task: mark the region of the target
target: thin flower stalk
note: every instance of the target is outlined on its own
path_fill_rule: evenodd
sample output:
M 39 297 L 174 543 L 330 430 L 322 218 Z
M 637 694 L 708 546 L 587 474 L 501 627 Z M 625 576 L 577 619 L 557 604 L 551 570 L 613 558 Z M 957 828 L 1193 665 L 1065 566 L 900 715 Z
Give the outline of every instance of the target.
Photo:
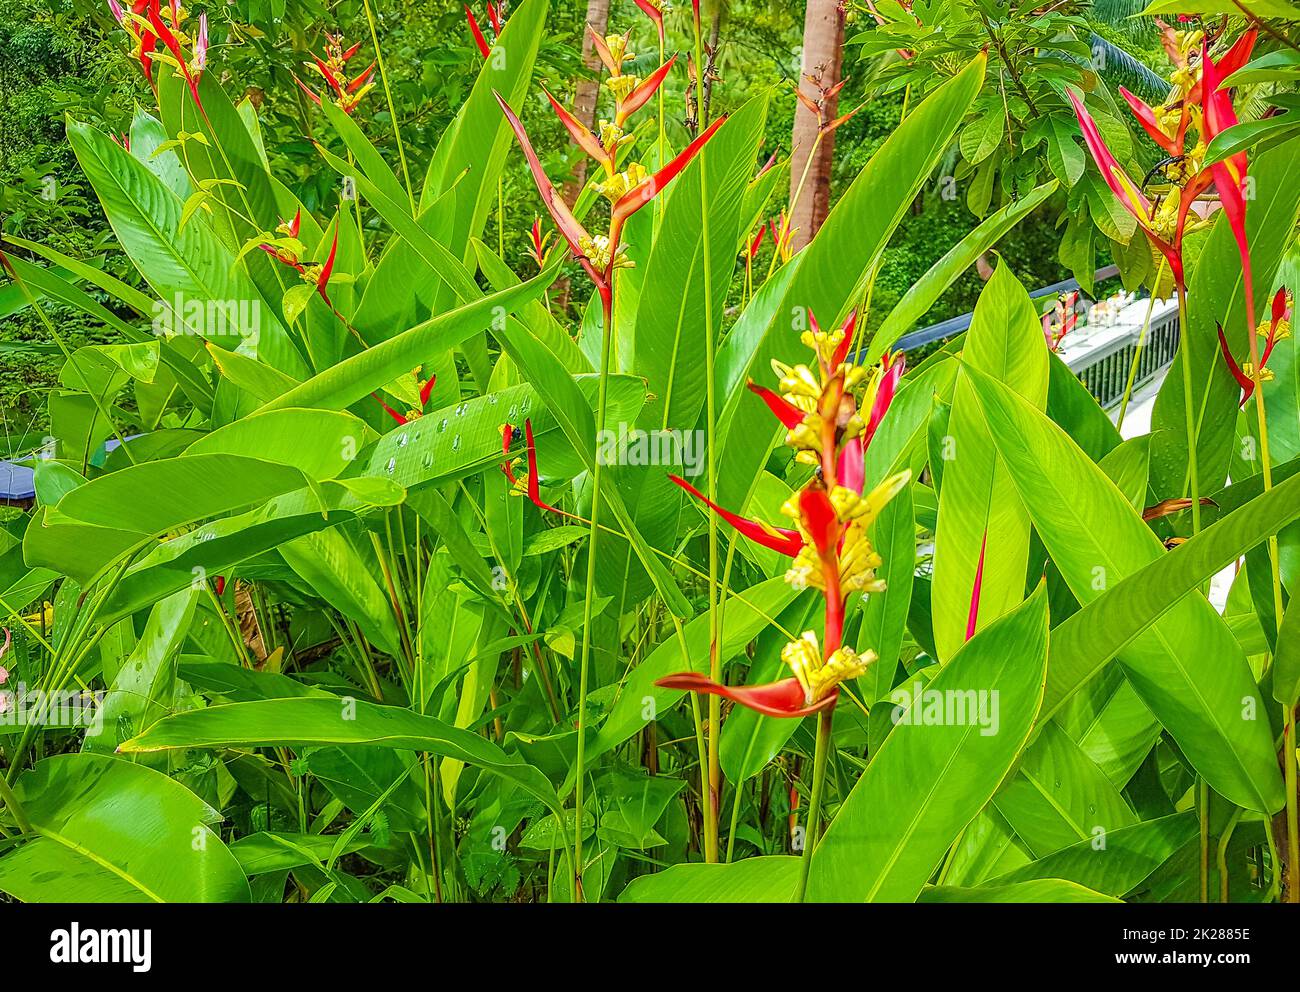
M 596 415 L 597 429 L 604 426 L 608 409 L 608 385 L 612 347 L 616 272 L 633 264 L 626 255 L 622 241 L 624 228 L 633 215 L 653 200 L 694 159 L 725 121 L 725 116 L 690 143 L 686 149 L 652 173 L 636 162 L 621 163 L 619 153 L 634 141 L 626 126 L 631 116 L 653 98 L 675 63 L 675 56 L 644 80 L 624 72 L 625 64 L 631 60 L 630 35 L 602 36 L 588 25 L 595 50 L 608 72 L 604 84 L 614 98 L 613 120 L 601 120 L 599 134 L 591 134 L 555 98 L 547 94 L 554 111 L 579 146 L 602 167 L 603 177 L 596 188 L 611 204 L 610 222 L 606 234 L 594 236 L 578 221 L 546 173 L 517 114 L 498 93 L 496 98 L 525 156 L 538 191 L 561 236 L 592 281 L 602 304 L 603 326 Z M 583 804 L 592 617 L 603 492 L 603 459 L 594 454 L 583 633 L 579 657 L 578 731 L 574 797 L 576 816 L 573 851 L 573 890 L 576 901 L 582 901 L 582 848 L 581 825 Z

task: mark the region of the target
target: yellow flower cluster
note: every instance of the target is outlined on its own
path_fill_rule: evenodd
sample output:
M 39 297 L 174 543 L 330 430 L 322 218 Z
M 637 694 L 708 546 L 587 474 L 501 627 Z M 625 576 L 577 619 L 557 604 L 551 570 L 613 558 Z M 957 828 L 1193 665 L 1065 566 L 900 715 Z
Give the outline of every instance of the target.
M 862 676 L 877 656 L 872 650 L 859 654 L 851 648 L 841 647 L 825 659 L 816 635 L 813 631 L 807 631 L 798 639 L 789 643 L 782 651 L 782 659 L 792 670 L 804 692 L 806 705 L 811 705 L 833 692 L 839 683 Z

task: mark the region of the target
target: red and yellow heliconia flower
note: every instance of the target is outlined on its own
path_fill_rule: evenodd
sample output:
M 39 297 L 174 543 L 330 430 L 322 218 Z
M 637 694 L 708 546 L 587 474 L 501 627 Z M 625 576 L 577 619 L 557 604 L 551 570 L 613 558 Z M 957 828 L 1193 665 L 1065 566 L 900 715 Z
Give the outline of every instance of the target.
M 348 115 L 354 113 L 361 101 L 374 87 L 373 77 L 377 63 L 373 61 L 367 68 L 349 80 L 347 64 L 360 50 L 360 42 L 345 49 L 342 35 L 327 33 L 324 59 L 313 54 L 310 66 L 322 77 L 333 96 L 333 103 Z M 295 80 L 302 91 L 317 105 L 321 104 L 324 95 L 314 91 L 295 76 Z
M 154 62 L 166 62 L 182 74 L 197 105 L 202 108 L 198 87 L 205 67 L 209 43 L 206 13 L 200 14 L 195 35 L 191 38 L 184 28 L 187 12 L 179 0 L 170 0 L 167 8 L 162 8 L 158 0 L 134 0 L 127 10 L 116 0 L 108 0 L 110 11 L 134 42 L 134 53 L 148 82 L 154 86 L 153 68 Z M 185 48 L 190 48 L 190 56 L 185 53 Z
M 423 416 L 432 392 L 436 384 L 437 378 L 436 374 L 420 384 L 419 397 L 420 404 L 418 409 L 413 409 L 404 414 L 393 409 L 377 394 L 371 394 L 389 416 L 393 418 L 399 425 L 404 425 L 413 420 Z
M 1097 126 L 1076 90 L 1067 88 L 1087 146 L 1107 185 L 1139 224 L 1153 246 L 1166 257 L 1177 285 L 1186 286 L 1182 247 L 1195 201 L 1214 186 L 1245 258 L 1245 186 L 1247 162 L 1244 151 L 1207 167 L 1204 163 L 1207 147 L 1214 137 L 1236 122 L 1230 94 L 1220 89 L 1225 78 L 1248 62 L 1257 36 L 1254 29 L 1241 36 L 1219 60 L 1211 57 L 1208 41 L 1201 32 L 1175 33 L 1166 43 L 1176 53 L 1172 95 L 1164 105 L 1154 109 L 1122 87 L 1120 91 L 1146 133 L 1169 157 L 1164 172 L 1172 188 L 1169 194 L 1152 199 L 1124 172 L 1104 141 Z M 1197 142 L 1189 144 L 1189 132 L 1196 130 Z M 1199 60 L 1190 53 L 1199 44 Z
M 1221 325 L 1216 326 L 1221 352 L 1234 379 L 1243 390 L 1239 405 L 1244 407 L 1258 385 L 1274 379 L 1274 373 L 1266 367 L 1277 343 L 1290 337 L 1293 305 L 1293 297 L 1286 288 L 1280 288 L 1274 296 L 1269 322 L 1261 323 L 1257 333 L 1265 339 L 1265 345 L 1260 356 L 1259 369 L 1257 373 L 1250 362 L 1238 364 L 1232 353 Z
M 336 228 L 328 257 L 324 263 L 319 264 L 302 262 L 294 248 L 300 227 L 301 211 L 297 211 L 292 220 L 287 222 L 282 221 L 276 230 L 286 237 L 277 244 L 262 243 L 258 247 L 280 263 L 295 270 L 303 281 L 314 284 L 317 292 L 327 305 L 333 306 L 326 291 L 327 285 L 331 277 L 338 246 L 338 232 Z
M 477 48 L 484 59 L 490 58 L 492 48 L 471 8 L 466 4 L 464 8 L 466 19 Z M 488 19 L 495 37 L 500 36 L 503 26 L 501 7 L 493 2 L 488 2 L 486 8 Z
M 567 517 L 571 515 L 545 502 L 540 496 L 540 474 L 538 470 L 536 450 L 531 420 L 526 418 L 524 426 L 524 433 L 528 474 L 526 479 L 520 479 L 515 472 L 515 457 L 511 452 L 518 436 L 518 429 L 512 425 L 506 424 L 501 427 L 503 461 L 501 466 L 504 474 L 511 484 L 516 495 L 525 495 L 540 510 L 554 513 Z
M 539 270 L 545 267 L 545 263 L 553 236 L 549 232 L 543 233 L 540 217 L 536 217 L 527 235 L 529 246 L 525 253 L 536 265 Z
M 672 480 L 752 541 L 792 558 L 785 578 L 799 589 L 816 588 L 826 601 L 823 637 L 810 630 L 786 646 L 781 656 L 792 671 L 791 677 L 766 685 L 737 687 L 720 684 L 696 672 L 679 673 L 656 681 L 660 687 L 717 695 L 770 716 L 802 717 L 834 706 L 842 682 L 862 675 L 875 657 L 873 651 L 858 652 L 842 643 L 846 600 L 850 595 L 879 592 L 885 587 L 875 572 L 882 563 L 869 538 L 869 527 L 887 503 L 911 480 L 909 471 L 892 476 L 870 491 L 865 491 L 865 452 L 896 394 L 903 369 L 903 358 L 887 356 L 870 370 L 848 361 L 856 322 L 852 316 L 842 328 L 827 334 L 813 320 L 801 339 L 816 355 L 816 363 L 795 365 L 772 363 L 780 382 L 776 391 L 750 383 L 750 387 L 787 429 L 786 444 L 795 449 L 797 461 L 816 466 L 815 475 L 781 507 L 794 525 L 783 529 L 740 516 L 714 504 L 683 479 L 673 476 Z
M 666 41 L 664 18 L 664 12 L 662 0 L 635 0 L 637 7 L 650 18 L 655 25 L 661 50 L 665 47 Z
M 588 26 L 599 56 L 609 72 L 606 83 L 615 97 L 614 120 L 601 122 L 599 134 L 593 134 L 548 92 L 547 96 L 557 116 L 576 143 L 601 166 L 604 174 L 596 189 L 611 202 L 611 218 L 608 233 L 594 236 L 579 222 L 546 173 L 517 114 L 500 94 L 494 94 L 520 145 L 547 211 L 573 254 L 591 278 L 607 311 L 612 307 L 612 283 L 615 270 L 632 265 L 621 248 L 622 233 L 630 217 L 653 200 L 684 169 L 727 120 L 722 116 L 686 148 L 653 174 L 634 162 L 619 168 L 619 152 L 633 140 L 624 128 L 628 118 L 651 99 L 675 64 L 675 56 L 644 81 L 623 73 L 623 63 L 633 55 L 628 49 L 629 36 L 616 34 L 602 37 Z
M 771 220 L 769 224 L 775 251 L 782 264 L 788 263 L 793 256 L 793 239 L 799 228 L 791 228 L 791 222 L 785 210 L 782 209 L 777 219 Z

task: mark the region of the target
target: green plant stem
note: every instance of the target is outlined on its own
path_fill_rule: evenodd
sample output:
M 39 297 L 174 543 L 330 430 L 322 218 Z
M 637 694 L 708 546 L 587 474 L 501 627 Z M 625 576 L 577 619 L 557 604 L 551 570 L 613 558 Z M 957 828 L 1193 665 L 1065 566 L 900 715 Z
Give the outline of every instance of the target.
M 1286 795 L 1286 828 L 1288 855 L 1287 860 L 1288 881 L 1287 886 L 1288 902 L 1300 902 L 1300 819 L 1297 808 L 1297 779 L 1296 720 L 1295 707 L 1287 704 L 1284 715 L 1283 754 Z
M 498 256 L 504 263 L 505 259 L 504 242 L 505 218 L 504 183 L 504 174 L 498 176 L 497 189 L 498 235 Z
M 369 0 L 363 0 L 364 7 L 377 62 L 398 150 L 405 188 L 408 194 L 409 205 L 413 216 L 417 213 L 404 146 L 384 61 L 378 39 L 374 15 Z
M 1203 778 L 1198 778 L 1198 800 L 1200 859 L 1200 901 L 1204 903 L 1208 902 L 1209 862 L 1209 813 L 1210 791 L 1207 784 Z
M 705 424 L 708 477 L 708 499 L 713 503 L 718 502 L 718 387 L 713 380 L 718 342 L 714 329 L 714 286 L 712 282 L 710 234 L 708 230 L 708 174 L 707 151 L 699 155 L 699 219 L 705 259 Z M 705 808 L 705 859 L 709 862 L 718 862 L 718 804 L 722 795 L 722 770 L 718 750 L 722 716 L 722 699 L 711 695 L 708 699 L 708 791 Z M 724 594 L 718 587 L 718 514 L 708 514 L 708 676 L 715 681 L 722 681 L 722 660 L 719 639 L 722 635 L 719 600 Z M 699 31 L 695 35 L 695 51 L 699 52 Z
M 1298 818 L 1296 790 L 1295 715 L 1293 707 L 1288 707 L 1285 716 L 1285 730 L 1283 738 L 1283 756 L 1284 775 L 1287 781 L 1286 823 L 1287 845 L 1287 901 L 1300 905 L 1300 822 Z M 1264 494 L 1272 491 L 1273 483 L 1267 413 L 1261 378 L 1261 357 L 1258 338 L 1253 278 L 1248 255 L 1243 255 L 1243 266 L 1248 340 L 1253 374 L 1256 378 L 1254 391 Z M 1272 584 L 1275 632 L 1279 635 L 1285 609 L 1280 568 L 1280 552 L 1277 534 L 1271 534 L 1267 541 Z
M 1188 449 L 1188 466 L 1192 503 L 1191 510 L 1194 535 L 1200 533 L 1201 526 L 1199 469 L 1198 462 L 1196 421 L 1193 408 L 1190 356 L 1190 329 L 1187 317 L 1187 300 L 1185 287 L 1180 283 L 1177 288 L 1180 334 L 1182 375 L 1183 379 L 1185 415 Z
M 0 804 L 9 809 L 19 829 L 24 834 L 31 833 L 31 825 L 27 818 L 22 806 L 4 776 L 0 774 Z
M 790 232 L 790 226 L 793 220 L 795 210 L 802 197 L 811 170 L 811 166 L 817 155 L 823 136 L 823 132 L 819 130 L 817 137 L 814 141 L 789 208 L 781 227 L 780 235 L 777 239 L 773 256 L 770 262 L 765 281 L 770 280 L 775 271 L 777 262 L 781 253 L 781 246 Z
M 1220 877 L 1220 902 L 1225 903 L 1229 902 L 1229 879 L 1227 863 L 1227 849 L 1243 811 L 1239 808 L 1233 812 L 1220 837 L 1217 847 L 1217 865 Z
M 1188 469 L 1190 486 L 1193 535 L 1199 534 L 1201 529 L 1199 472 L 1198 461 L 1196 420 L 1193 407 L 1190 338 L 1186 290 L 1180 279 L 1177 288 L 1181 353 L 1180 357 L 1184 394 L 1185 424 L 1188 449 Z M 1199 782 L 1200 862 L 1200 888 L 1201 902 L 1208 902 L 1209 828 L 1209 796 L 1207 784 L 1201 778 Z
M 1159 286 L 1167 263 L 1162 256 L 1160 264 L 1152 289 L 1152 293 L 1133 359 L 1131 363 L 1117 421 L 1116 428 L 1121 434 L 1127 410 L 1131 397 L 1137 372 L 1148 335 L 1153 313 L 1155 301 L 1155 288 Z
M 591 518 L 588 539 L 588 560 L 585 586 L 583 635 L 580 653 L 575 788 L 575 819 L 573 852 L 574 902 L 582 902 L 582 837 L 586 720 L 586 707 L 589 688 L 589 667 L 595 593 L 597 546 L 600 529 L 601 492 L 603 459 L 597 446 L 592 474 Z M 603 429 L 607 413 L 608 391 L 614 311 L 613 274 L 611 269 L 609 294 L 604 303 L 601 364 L 599 374 L 596 433 Z
M 800 878 L 794 902 L 804 902 L 812 857 L 819 825 L 823 788 L 831 741 L 832 707 L 820 712 L 818 716 L 818 729 L 815 747 L 812 787 L 800 869 Z

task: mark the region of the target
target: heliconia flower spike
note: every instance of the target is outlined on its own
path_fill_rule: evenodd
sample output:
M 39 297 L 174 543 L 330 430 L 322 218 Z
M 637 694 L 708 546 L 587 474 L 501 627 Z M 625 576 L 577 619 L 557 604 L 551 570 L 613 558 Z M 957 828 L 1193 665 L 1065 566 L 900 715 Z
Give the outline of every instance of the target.
M 804 689 L 797 678 L 792 677 L 764 685 L 732 687 L 720 684 L 699 673 L 682 673 L 658 679 L 654 685 L 664 688 L 689 691 L 709 695 L 716 695 L 765 715 L 780 718 L 800 718 L 815 714 L 834 705 L 838 698 L 838 692 L 826 696 L 811 704 L 806 702 Z
M 1154 109 L 1121 85 L 1119 91 L 1128 104 L 1143 128 L 1156 144 L 1171 156 L 1182 156 L 1186 131 L 1191 119 L 1185 108 L 1180 116 L 1179 125 L 1174 135 L 1168 135 L 1160 124 Z
M 754 259 L 760 250 L 765 238 L 767 229 L 765 224 L 758 231 L 751 241 L 749 246 L 748 253 L 750 260 Z
M 886 356 L 886 370 L 881 379 L 867 419 L 863 435 L 863 446 L 869 445 L 890 407 L 905 369 L 905 355 L 900 352 L 891 359 Z
M 112 15 L 118 24 L 120 25 L 124 22 L 125 12 L 117 0 L 108 0 L 108 6 Z
M 655 25 L 657 30 L 659 43 L 661 48 L 665 45 L 666 40 L 664 20 L 664 15 L 659 0 L 635 0 L 637 7 L 649 17 Z
M 502 23 L 500 15 L 500 9 L 497 4 L 489 0 L 486 6 L 488 16 L 495 35 L 500 35 L 502 28 Z
M 619 109 L 618 120 L 620 124 L 642 107 L 650 100 L 666 78 L 675 63 L 677 56 L 674 55 L 644 81 L 637 85 L 623 101 Z
M 1075 111 L 1087 147 L 1102 174 L 1103 179 L 1125 209 L 1136 219 L 1148 238 L 1166 258 L 1175 281 L 1181 286 L 1184 282 L 1184 270 L 1181 247 L 1158 235 L 1153 228 L 1152 204 L 1137 185 L 1126 175 L 1106 144 L 1093 118 L 1074 89 L 1067 86 L 1066 93 Z M 1179 242 L 1184 219 L 1192 201 L 1191 197 L 1183 196 L 1178 219 Z
M 1234 358 L 1221 325 L 1216 326 L 1221 352 L 1227 364 L 1229 371 L 1242 390 L 1242 395 L 1239 406 L 1244 407 L 1255 390 L 1255 381 L 1243 371 Z
M 422 409 L 426 406 L 437 382 L 437 376 L 433 375 L 422 384 L 419 395 Z
M 675 475 L 672 480 L 749 538 L 794 558 L 784 577 L 798 589 L 818 589 L 824 600 L 823 636 L 809 630 L 783 648 L 781 658 L 793 670 L 794 678 L 757 686 L 730 687 L 696 672 L 685 672 L 657 680 L 660 687 L 720 696 L 769 716 L 800 717 L 832 709 L 843 684 L 864 674 L 876 657 L 873 651 L 860 653 L 842 643 L 848 597 L 881 592 L 886 586 L 875 574 L 882 562 L 871 543 L 869 528 L 883 508 L 910 482 L 910 470 L 891 476 L 866 493 L 864 424 L 857 408 L 860 396 L 869 396 L 881 412 L 887 408 L 903 366 L 900 360 L 886 356 L 882 370 L 870 372 L 847 361 L 856 325 L 851 318 L 844 327 L 828 335 L 809 314 L 809 327 L 800 340 L 814 352 L 817 361 L 794 366 L 775 360 L 772 367 L 780 379 L 780 395 L 749 385 L 789 427 L 786 443 L 796 449 L 796 461 L 818 467 L 807 483 L 783 504 L 781 512 L 795 521 L 796 529 L 782 532 L 723 510 Z
M 531 502 L 541 510 L 559 513 L 564 513 L 543 501 L 540 496 L 540 477 L 537 465 L 536 450 L 531 420 L 525 419 L 525 436 L 529 476 L 528 485 L 528 496 Z
M 491 53 L 491 49 L 470 7 L 465 5 L 464 10 L 470 29 L 477 47 L 480 53 L 484 59 L 490 58 Z
M 590 156 L 605 168 L 612 171 L 614 164 L 612 156 L 601 144 L 597 137 L 584 125 L 573 116 L 549 91 L 542 87 L 556 114 L 574 141 Z
M 621 229 L 628 219 L 657 196 L 691 161 L 726 122 L 728 116 L 724 115 L 717 119 L 679 154 L 662 168 L 648 177 L 621 197 L 613 207 L 610 239 L 612 249 L 618 245 Z
M 740 533 L 762 546 L 792 558 L 798 555 L 803 547 L 803 542 L 797 531 L 789 529 L 771 527 L 758 521 L 742 517 L 727 510 L 714 503 L 683 478 L 675 475 L 669 475 L 671 480 L 706 505 Z
M 618 76 L 622 74 L 622 62 L 615 58 L 604 37 L 589 24 L 587 24 L 587 30 L 593 41 L 594 50 L 611 75 Z
M 767 406 L 786 428 L 791 429 L 797 426 L 803 421 L 805 414 L 782 396 L 767 388 L 748 381 L 747 388 L 762 399 Z
M 328 258 L 322 267 L 316 282 L 316 288 L 318 293 L 327 304 L 332 305 L 326 292 L 326 288 L 332 273 L 338 246 L 338 232 L 336 228 Z
M 503 461 L 501 467 L 504 474 L 516 492 L 524 494 L 539 510 L 551 512 L 574 519 L 578 518 L 544 502 L 540 495 L 540 478 L 537 465 L 535 444 L 530 420 L 525 420 L 524 428 L 526 447 L 528 477 L 526 481 L 518 478 L 514 471 L 510 452 L 518 430 L 508 423 L 501 427 Z
M 519 118 L 499 93 L 494 93 L 503 113 L 506 117 L 524 153 L 540 195 L 554 222 L 575 256 L 592 279 L 603 298 L 610 292 L 606 273 L 597 269 L 587 256 L 582 246 L 584 241 L 590 241 L 590 237 L 585 229 L 575 217 L 547 175 Z
M 207 14 L 201 13 L 199 19 L 199 26 L 193 48 L 195 68 L 200 72 L 206 67 L 206 56 L 209 44 Z M 195 98 L 197 102 L 197 92 Z

